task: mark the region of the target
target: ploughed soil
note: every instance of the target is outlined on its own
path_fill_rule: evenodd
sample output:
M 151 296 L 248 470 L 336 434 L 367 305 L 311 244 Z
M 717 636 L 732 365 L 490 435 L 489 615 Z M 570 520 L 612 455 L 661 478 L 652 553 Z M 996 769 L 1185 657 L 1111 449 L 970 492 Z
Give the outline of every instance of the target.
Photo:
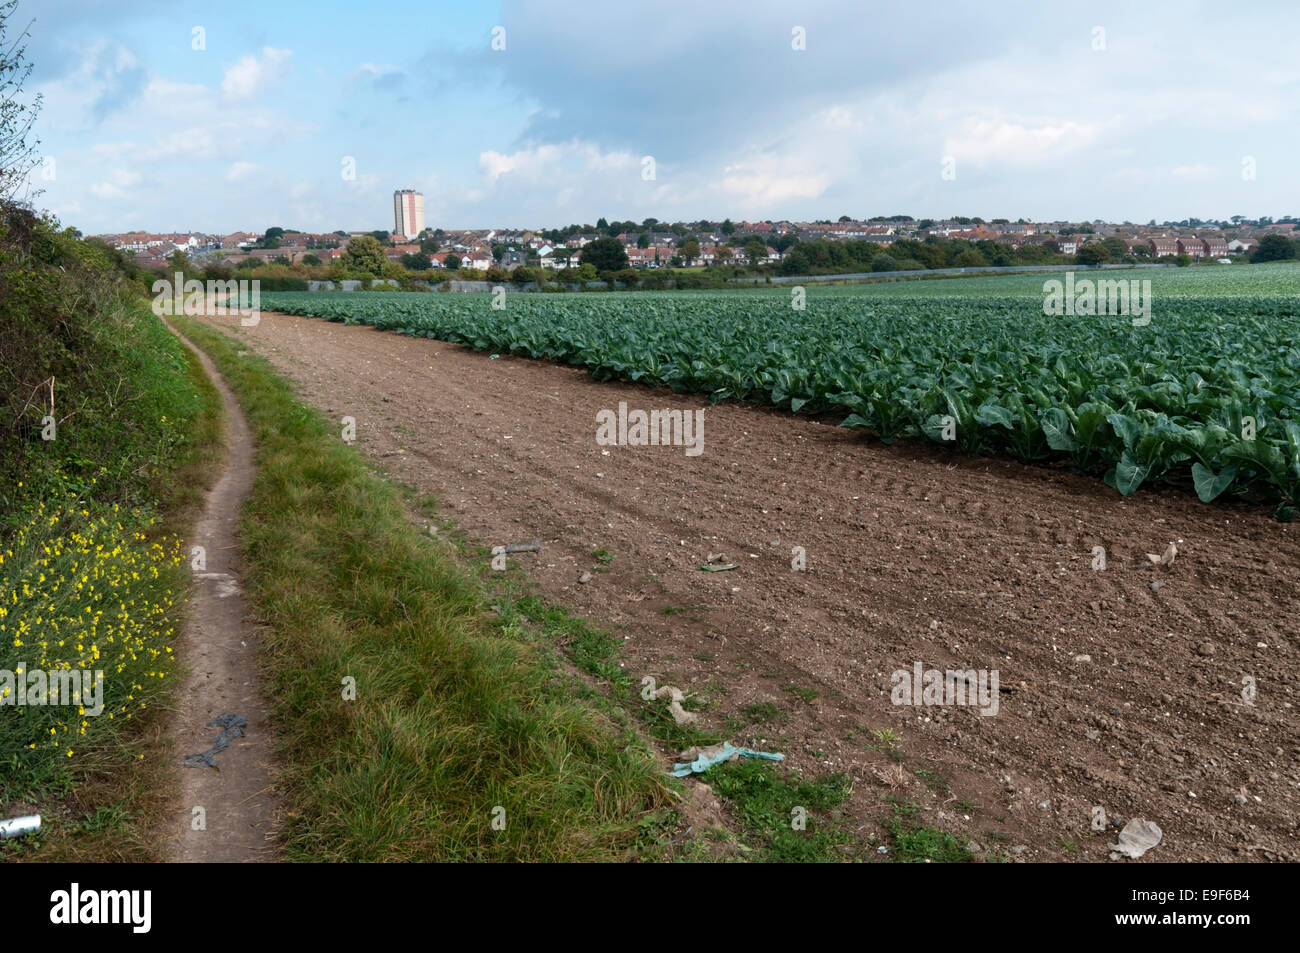
M 694 694 L 703 727 L 723 732 L 737 745 L 784 752 L 787 766 L 809 777 L 842 772 L 854 781 L 847 821 L 865 834 L 879 832 L 892 798 L 921 805 L 924 821 L 975 843 L 978 856 L 1028 860 L 1106 860 L 1120 826 L 1133 817 L 1155 821 L 1164 840 L 1141 861 L 1297 860 L 1300 734 L 1295 686 L 1300 676 L 1300 524 L 1281 524 L 1259 507 L 1202 504 L 1190 493 L 1156 487 L 1124 499 L 1093 476 L 900 444 L 886 447 L 866 433 L 762 407 L 721 403 L 632 384 L 594 382 L 585 371 L 319 320 L 265 313 L 258 327 L 240 328 L 237 317 L 210 318 L 297 383 L 304 399 L 334 418 L 355 417 L 357 446 L 394 478 L 434 494 L 468 537 L 491 547 L 541 538 L 542 554 L 512 555 L 549 597 L 623 636 L 625 668 Z M 632 409 L 704 409 L 703 453 L 691 457 L 679 446 L 600 446 L 595 415 L 624 401 Z M 997 673 L 996 713 L 991 706 L 895 704 L 893 672 L 927 669 Z M 1178 549 L 1173 564 L 1156 568 L 1145 554 L 1163 552 L 1172 541 Z M 718 573 L 699 569 L 715 553 L 739 568 Z M 806 553 L 806 570 L 793 569 L 794 546 Z

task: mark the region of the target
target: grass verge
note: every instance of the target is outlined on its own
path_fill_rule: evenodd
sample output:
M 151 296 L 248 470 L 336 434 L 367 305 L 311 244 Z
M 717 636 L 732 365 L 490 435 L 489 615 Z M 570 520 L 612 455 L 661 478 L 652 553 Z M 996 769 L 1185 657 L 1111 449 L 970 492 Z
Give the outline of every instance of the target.
M 286 858 L 295 860 L 414 861 L 602 860 L 625 856 L 643 834 L 642 821 L 668 802 L 670 786 L 644 742 L 617 712 L 564 669 L 556 652 L 530 628 L 493 616 L 478 585 L 451 556 L 413 533 L 397 490 L 378 477 L 322 416 L 302 404 L 262 358 L 240 354 L 231 339 L 191 320 L 176 318 L 177 327 L 210 355 L 240 399 L 257 441 L 257 474 L 242 522 L 248 593 L 266 625 L 262 648 L 269 696 L 279 730 L 280 784 L 289 804 L 282 835 Z
M 744 759 L 719 765 L 696 777 L 724 800 L 736 831 L 700 830 L 684 842 L 674 841 L 673 832 L 681 818 L 671 809 L 642 819 L 641 855 L 648 859 L 679 861 L 712 861 L 721 857 L 765 862 L 828 862 L 872 856 L 871 846 L 842 825 L 838 810 L 852 791 L 847 778 L 839 774 L 809 779 L 765 761 Z M 412 505 L 420 517 L 436 521 L 440 537 L 455 549 L 476 574 L 504 625 L 529 627 L 545 641 L 563 652 L 577 671 L 602 687 L 608 699 L 639 722 L 641 730 L 670 755 L 693 746 L 708 746 L 732 737 L 750 724 L 779 720 L 783 714 L 773 702 L 751 706 L 744 712 L 748 720 L 729 719 L 723 735 L 674 721 L 666 701 L 644 698 L 638 678 L 620 665 L 622 642 L 607 630 L 542 599 L 525 573 L 511 566 L 504 572 L 488 571 L 490 550 L 467 541 L 452 521 L 443 519 L 436 499 L 412 493 Z M 694 707 L 694 699 L 688 699 L 687 709 Z

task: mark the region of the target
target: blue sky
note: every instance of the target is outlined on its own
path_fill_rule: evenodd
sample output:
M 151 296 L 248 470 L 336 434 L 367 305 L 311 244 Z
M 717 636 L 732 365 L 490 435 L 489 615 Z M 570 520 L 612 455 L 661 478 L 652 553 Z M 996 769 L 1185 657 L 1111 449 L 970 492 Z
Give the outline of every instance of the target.
M 688 4 L 541 2 L 229 2 L 20 0 L 16 24 L 35 18 L 28 53 L 36 68 L 28 86 L 45 100 L 37 128 L 48 163 L 33 184 L 45 190 L 36 203 L 82 231 L 391 228 L 391 192 L 404 187 L 425 192 L 428 224 L 436 227 L 545 226 L 610 219 L 805 219 L 888 214 L 1132 220 L 1300 214 L 1300 19 L 1291 0 L 1237 4 L 1187 2 L 1047 4 L 1017 0 L 914 4 L 727 2 Z M 504 50 L 491 48 L 497 27 L 504 29 Z M 793 49 L 795 28 L 803 30 L 805 49 Z

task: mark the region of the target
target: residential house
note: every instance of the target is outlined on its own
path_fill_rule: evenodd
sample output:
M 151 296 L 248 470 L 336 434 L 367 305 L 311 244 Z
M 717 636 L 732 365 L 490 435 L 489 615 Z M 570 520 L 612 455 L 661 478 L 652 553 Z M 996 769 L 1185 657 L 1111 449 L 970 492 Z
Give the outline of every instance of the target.
M 1228 253 L 1228 246 L 1225 240 L 1220 236 L 1214 236 L 1202 239 L 1202 244 L 1204 251 L 1204 256 L 1210 258 L 1218 258 L 1225 257 Z

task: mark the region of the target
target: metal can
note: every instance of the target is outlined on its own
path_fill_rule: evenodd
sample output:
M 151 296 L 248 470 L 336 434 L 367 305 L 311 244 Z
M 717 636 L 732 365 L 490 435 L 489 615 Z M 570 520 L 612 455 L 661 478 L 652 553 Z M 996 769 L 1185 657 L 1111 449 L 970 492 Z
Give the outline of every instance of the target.
M 41 825 L 41 815 L 28 815 L 0 821 L 0 839 L 10 839 L 39 832 Z

